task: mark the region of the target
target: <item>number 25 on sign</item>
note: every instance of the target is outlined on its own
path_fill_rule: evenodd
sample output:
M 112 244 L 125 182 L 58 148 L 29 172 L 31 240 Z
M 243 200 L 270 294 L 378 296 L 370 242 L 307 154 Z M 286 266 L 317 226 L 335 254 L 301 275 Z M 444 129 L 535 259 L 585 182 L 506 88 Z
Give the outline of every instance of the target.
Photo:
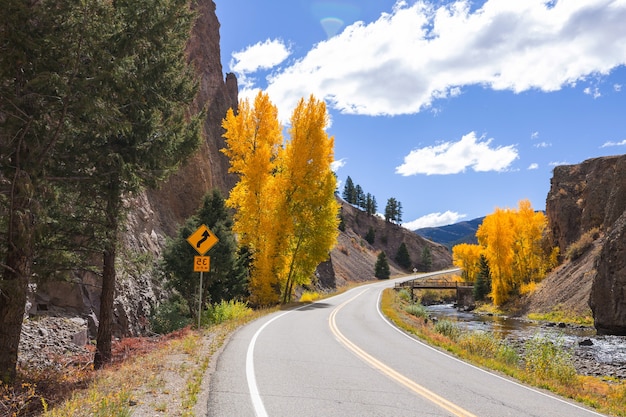
M 210 257 L 208 256 L 194 256 L 194 272 L 209 272 L 210 270 Z

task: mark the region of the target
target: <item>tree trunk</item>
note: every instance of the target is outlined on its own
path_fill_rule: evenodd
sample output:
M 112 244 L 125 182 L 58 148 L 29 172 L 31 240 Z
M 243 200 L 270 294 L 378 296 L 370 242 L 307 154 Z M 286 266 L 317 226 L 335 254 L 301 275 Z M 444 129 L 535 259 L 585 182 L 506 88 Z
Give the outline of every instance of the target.
M 11 382 L 15 381 L 18 351 L 27 295 L 28 285 L 33 259 L 32 248 L 33 244 L 34 226 L 33 217 L 31 211 L 32 191 L 33 187 L 29 176 L 23 171 L 18 169 L 14 180 L 12 192 L 7 235 L 7 247 L 6 262 L 3 273 L 0 279 L 0 382 Z
M 116 273 L 115 268 L 118 227 L 119 223 L 118 219 L 121 203 L 121 196 L 119 190 L 119 182 L 113 179 L 109 186 L 109 198 L 106 209 L 107 228 L 103 259 L 102 290 L 100 300 L 100 310 L 98 331 L 96 345 L 96 352 L 94 358 L 94 368 L 99 369 L 111 362 L 112 338 L 112 323 L 113 307 L 115 295 Z
M 100 300 L 100 310 L 96 349 L 94 360 L 94 368 L 99 369 L 111 362 L 112 336 L 112 320 L 113 306 L 115 294 L 115 263 L 116 253 L 115 242 L 106 245 L 110 247 L 104 250 L 104 257 L 102 284 L 102 290 Z

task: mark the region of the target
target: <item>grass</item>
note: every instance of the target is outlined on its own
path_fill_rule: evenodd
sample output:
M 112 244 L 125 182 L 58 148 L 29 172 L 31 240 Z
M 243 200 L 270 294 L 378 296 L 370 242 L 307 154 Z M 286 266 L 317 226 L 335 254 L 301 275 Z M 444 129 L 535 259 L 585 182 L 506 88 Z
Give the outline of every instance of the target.
M 557 305 L 553 310 L 547 313 L 532 313 L 528 314 L 528 319 L 539 321 L 558 322 L 586 326 L 593 326 L 594 322 L 591 310 L 588 310 L 584 315 L 572 314 L 571 312 L 565 311 L 561 305 Z
M 530 385 L 550 390 L 557 394 L 585 404 L 602 413 L 618 416 L 626 416 L 626 382 L 613 379 L 578 375 L 572 365 L 571 354 L 559 340 L 555 341 L 537 336 L 526 342 L 523 357 L 503 340 L 490 333 L 462 331 L 452 322 L 445 320 L 439 321 L 434 324 L 430 321 L 419 318 L 407 311 L 408 302 L 393 289 L 388 289 L 383 292 L 381 303 L 381 309 L 385 315 L 399 327 L 423 340 L 429 344 L 440 348 L 475 365 L 500 372 Z

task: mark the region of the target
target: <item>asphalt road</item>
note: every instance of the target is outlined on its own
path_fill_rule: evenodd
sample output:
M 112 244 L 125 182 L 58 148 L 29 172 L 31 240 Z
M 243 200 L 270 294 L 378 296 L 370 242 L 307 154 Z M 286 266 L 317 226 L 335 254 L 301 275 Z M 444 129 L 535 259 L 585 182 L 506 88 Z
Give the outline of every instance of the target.
M 208 417 L 243 417 L 247 416 L 294 417 L 436 416 L 493 417 L 585 417 L 601 415 L 568 401 L 476 368 L 424 344 L 394 327 L 383 317 L 378 308 L 380 294 L 384 288 L 394 285 L 394 281 L 385 281 L 353 289 L 340 295 L 293 310 L 274 313 L 248 324 L 234 334 L 219 357 L 215 372 L 212 376 L 208 404 Z

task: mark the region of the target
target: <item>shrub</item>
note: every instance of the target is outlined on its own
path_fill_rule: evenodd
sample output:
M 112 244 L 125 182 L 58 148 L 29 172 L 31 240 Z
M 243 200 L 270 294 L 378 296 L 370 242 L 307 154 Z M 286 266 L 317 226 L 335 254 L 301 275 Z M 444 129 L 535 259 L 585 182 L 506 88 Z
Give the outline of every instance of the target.
M 571 384 L 575 379 L 576 371 L 572 361 L 572 355 L 565 347 L 562 339 L 560 338 L 554 341 L 542 336 L 536 335 L 525 343 L 525 356 L 524 358 L 527 369 L 532 371 L 539 379 L 554 379 L 564 384 Z
M 203 315 L 203 321 L 207 321 L 211 324 L 219 324 L 229 320 L 234 320 L 244 318 L 252 313 L 252 309 L 250 309 L 246 303 L 233 300 L 227 301 L 223 301 L 210 306 Z
M 458 324 L 452 321 L 448 320 L 441 320 L 436 323 L 434 327 L 435 331 L 445 336 L 454 341 L 458 340 L 461 334 L 460 328 L 459 328 Z
M 511 365 L 517 364 L 519 360 L 519 357 L 515 349 L 507 344 L 505 340 L 497 337 L 494 334 L 486 332 L 472 332 L 470 333 L 464 333 L 459 339 L 459 344 L 462 348 L 475 355 L 497 359 Z
M 151 330 L 155 333 L 162 334 L 166 334 L 183 328 L 191 323 L 191 319 L 188 315 L 188 309 L 186 301 L 179 295 L 175 295 L 167 301 L 161 304 L 153 310 L 149 321 Z
M 301 296 L 300 298 L 300 302 L 311 302 L 316 300 L 320 298 L 320 294 L 316 292 L 309 291 L 305 291 Z
M 408 289 L 402 289 L 397 293 L 399 298 L 404 301 L 407 302 L 411 301 L 411 295 Z
M 404 308 L 406 312 L 414 316 L 424 318 L 428 318 L 428 312 L 424 306 L 420 304 L 412 304 L 408 305 Z
M 590 249 L 594 242 L 600 235 L 600 231 L 598 227 L 590 229 L 586 232 L 575 242 L 571 244 L 567 249 L 565 253 L 566 259 L 573 261 L 577 259 Z

